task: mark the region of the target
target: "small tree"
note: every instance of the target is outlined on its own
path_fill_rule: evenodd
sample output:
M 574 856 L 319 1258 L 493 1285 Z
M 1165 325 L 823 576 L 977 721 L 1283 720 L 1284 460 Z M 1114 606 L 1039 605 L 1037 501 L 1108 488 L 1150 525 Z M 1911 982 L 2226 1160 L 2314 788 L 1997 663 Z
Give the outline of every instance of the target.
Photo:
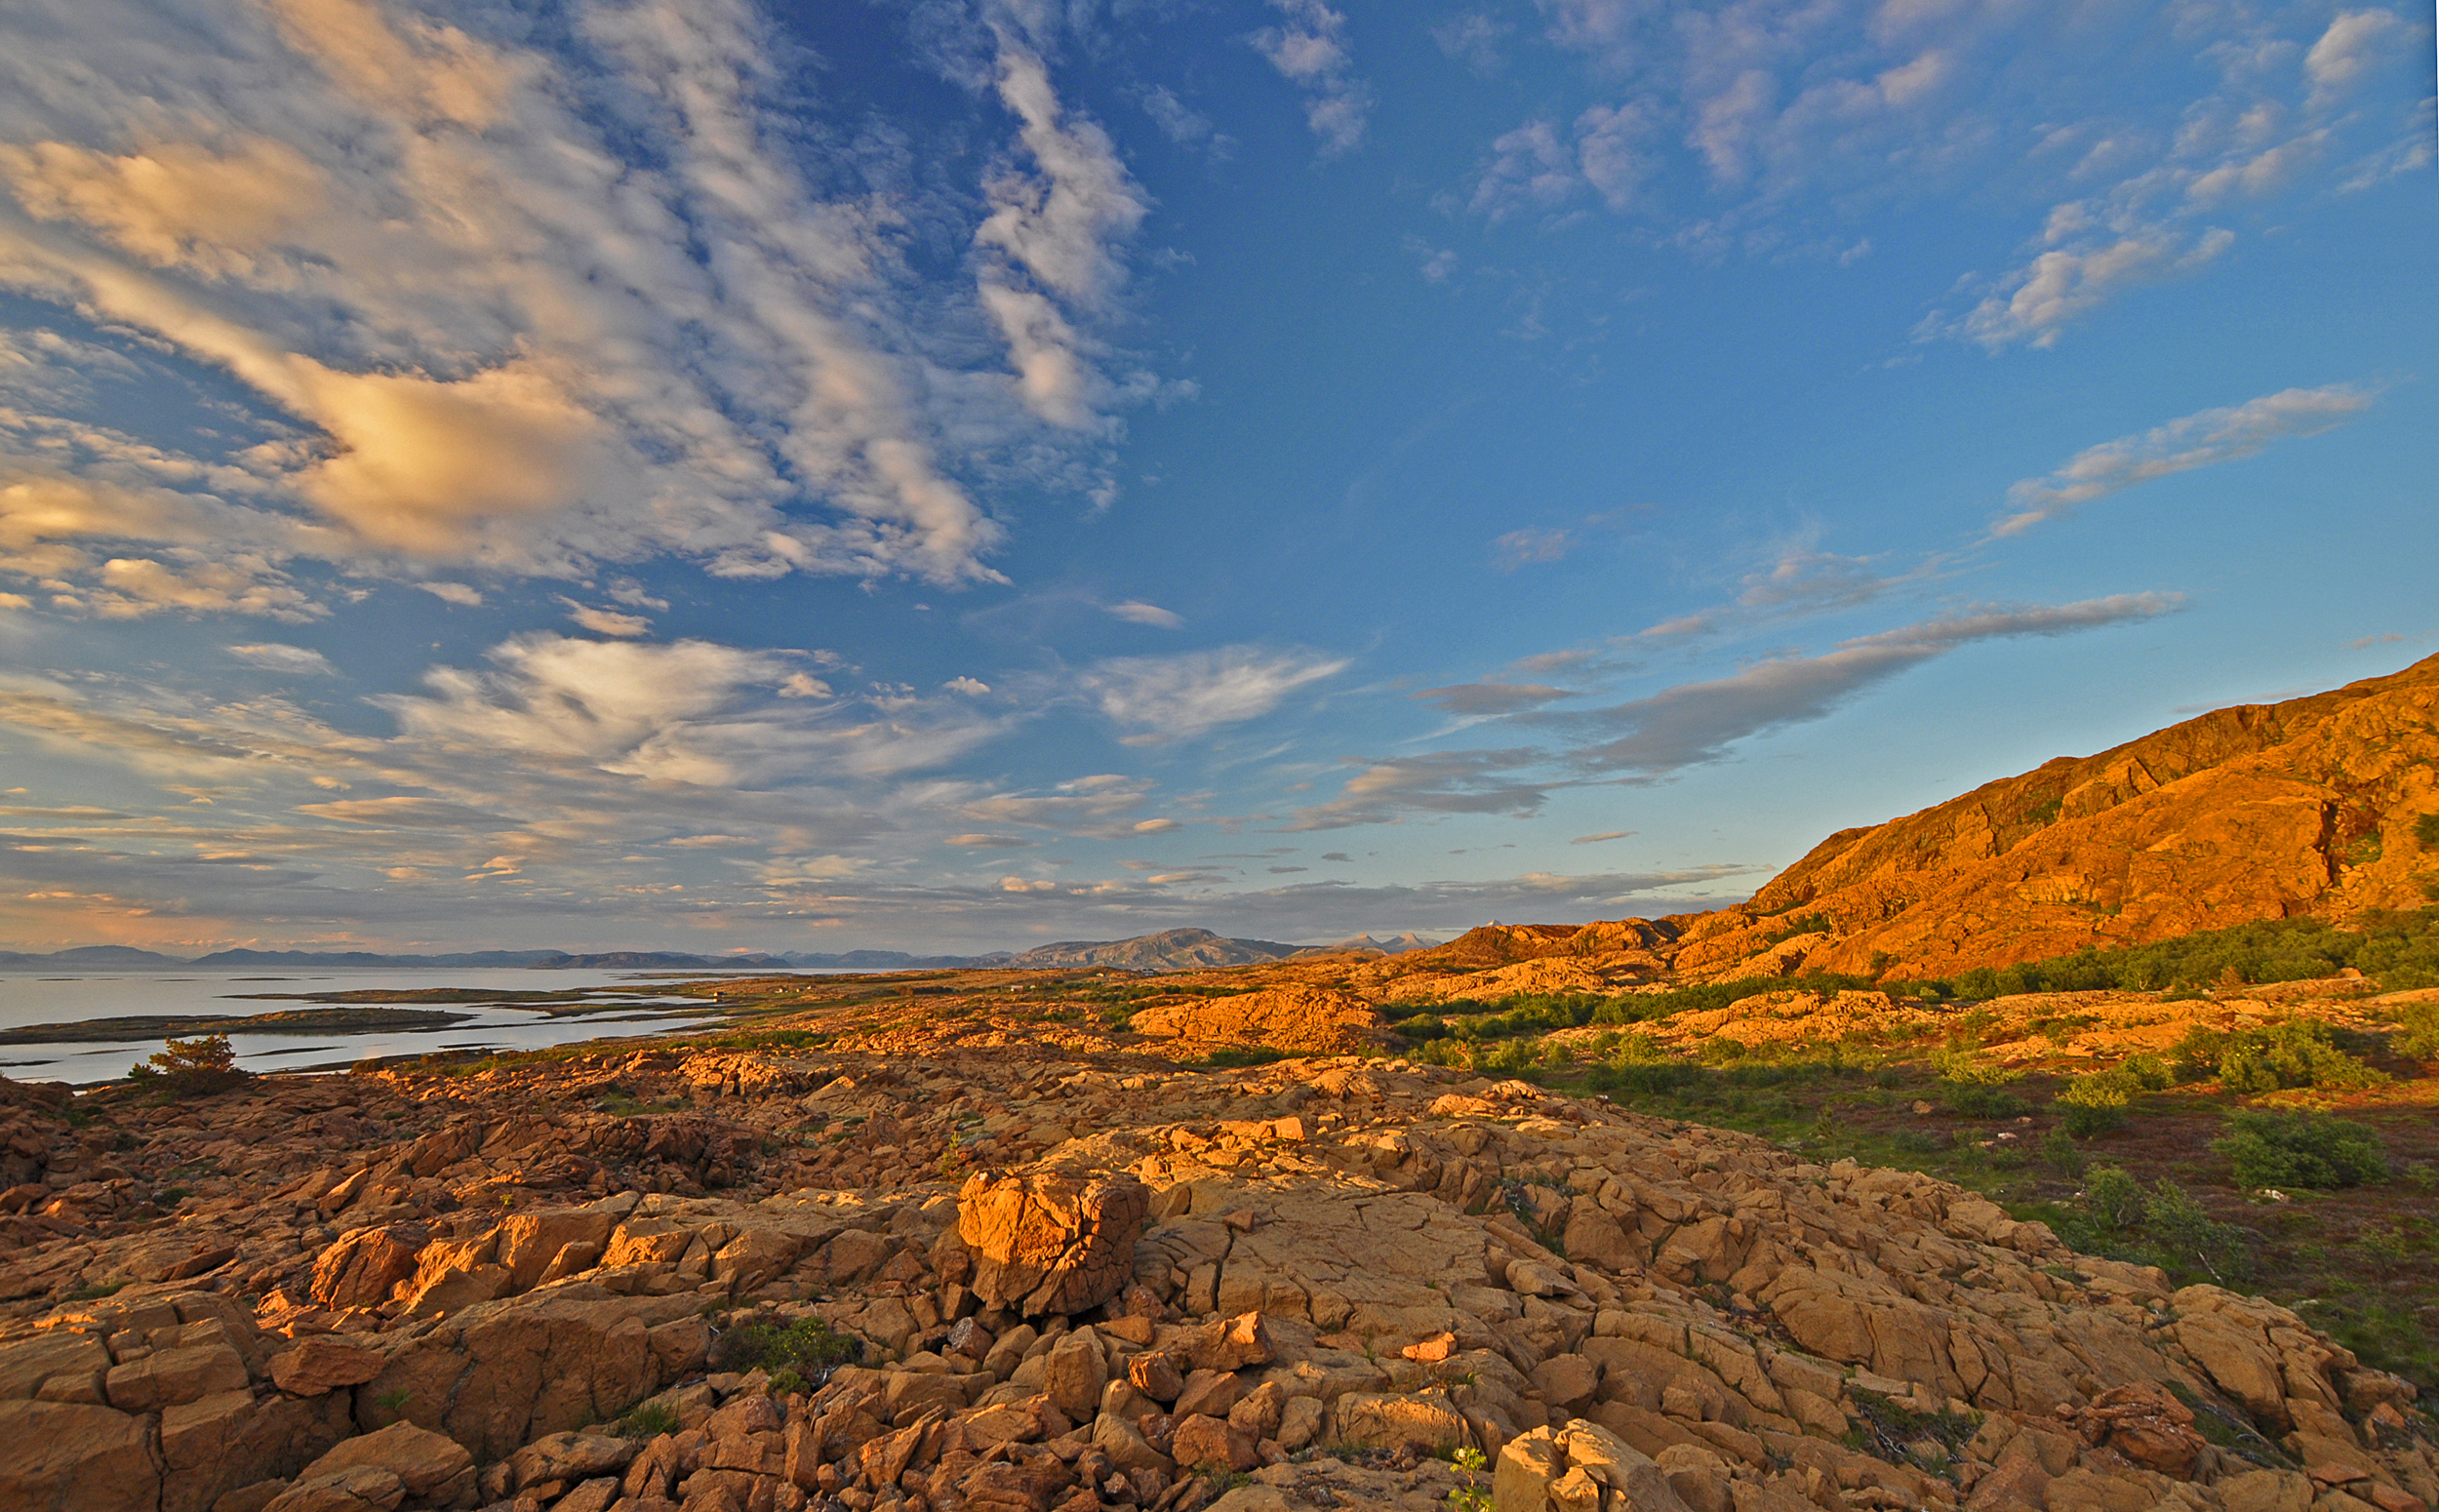
M 172 1097 L 200 1096 L 223 1091 L 242 1083 L 251 1074 L 238 1067 L 231 1043 L 225 1034 L 213 1034 L 187 1040 L 168 1039 L 164 1050 L 131 1068 L 130 1079 L 140 1087 L 156 1090 Z

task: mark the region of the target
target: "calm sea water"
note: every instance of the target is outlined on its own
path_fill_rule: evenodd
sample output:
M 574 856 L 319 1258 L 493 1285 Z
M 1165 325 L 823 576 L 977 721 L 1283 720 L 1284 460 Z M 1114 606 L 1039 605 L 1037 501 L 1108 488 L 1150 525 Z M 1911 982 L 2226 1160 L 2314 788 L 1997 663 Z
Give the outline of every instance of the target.
M 245 994 L 455 988 L 503 992 L 619 987 L 619 998 L 577 1016 L 556 1016 L 504 1004 L 397 1004 L 472 1015 L 447 1027 L 347 1032 L 230 1032 L 241 1064 L 257 1070 L 337 1067 L 368 1057 L 462 1049 L 492 1051 L 525 1050 L 595 1039 L 702 1029 L 706 1021 L 670 1013 L 676 1001 L 659 992 L 662 982 L 714 975 L 504 969 L 481 971 L 268 970 L 259 968 L 236 972 L 91 972 L 72 974 L 0 973 L 0 1029 L 135 1015 L 249 1015 L 323 1006 L 310 1001 L 252 999 Z M 0 1074 L 14 1079 L 62 1081 L 81 1085 L 124 1076 L 131 1065 L 162 1048 L 161 1038 L 40 1044 L 0 1044 Z

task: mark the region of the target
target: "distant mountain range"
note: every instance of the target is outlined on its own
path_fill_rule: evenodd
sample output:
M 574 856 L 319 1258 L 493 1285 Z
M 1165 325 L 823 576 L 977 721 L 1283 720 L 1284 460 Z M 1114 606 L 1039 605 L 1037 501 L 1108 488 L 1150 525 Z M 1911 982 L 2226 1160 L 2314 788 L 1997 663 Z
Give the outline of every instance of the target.
M 1365 935 L 1324 946 L 1304 947 L 1271 941 L 1227 938 L 1202 929 L 1180 929 L 1121 940 L 1058 942 L 1019 952 L 998 952 L 977 956 L 918 955 L 886 949 L 821 953 L 704 955 L 678 952 L 616 951 L 578 954 L 552 950 L 498 950 L 434 954 L 234 949 L 188 959 L 126 946 L 87 946 L 48 953 L 0 951 L 0 971 L 67 970 L 387 969 L 397 970 L 532 969 L 536 970 L 784 971 L 792 968 L 842 971 L 978 968 L 1047 969 L 1101 968 L 1142 972 L 1246 965 L 1303 955 L 1354 952 L 1396 954 L 1433 944 L 1409 933 L 1384 941 Z
M 229 950 L 187 959 L 125 946 L 87 946 L 44 954 L 0 950 L 0 970 L 54 969 L 103 969 L 130 970 L 268 968 L 428 969 L 652 970 L 783 970 L 791 963 L 784 957 L 758 953 L 718 957 L 677 952 L 618 951 L 576 954 L 552 950 L 501 950 L 438 954 Z

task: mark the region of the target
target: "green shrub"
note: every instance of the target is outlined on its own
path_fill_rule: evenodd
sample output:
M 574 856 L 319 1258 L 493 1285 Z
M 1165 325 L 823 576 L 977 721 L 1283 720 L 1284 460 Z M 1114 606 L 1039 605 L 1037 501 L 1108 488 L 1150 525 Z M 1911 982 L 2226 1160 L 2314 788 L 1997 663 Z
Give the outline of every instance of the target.
M 1963 1118 L 2012 1118 L 2026 1110 L 2022 1101 L 2005 1089 L 2020 1079 L 2021 1074 L 1997 1065 L 1976 1062 L 1962 1053 L 1940 1052 L 1931 1058 L 1939 1075 L 1940 1100 L 1947 1110 Z
M 2163 1268 L 2178 1269 L 2179 1264 L 2197 1267 L 2220 1283 L 2240 1273 L 2246 1256 L 2247 1233 L 2241 1226 L 2215 1221 L 2195 1198 L 2164 1177 L 2144 1204 L 2142 1222 L 2145 1234 L 2171 1263 Z
M 759 1368 L 770 1373 L 774 1392 L 818 1389 L 835 1370 L 860 1356 L 859 1341 L 839 1333 L 819 1317 L 806 1317 L 790 1321 L 769 1311 L 730 1315 L 717 1329 L 708 1358 L 712 1370 L 744 1372 Z
M 212 1034 L 189 1040 L 168 1039 L 164 1050 L 131 1068 L 130 1079 L 139 1086 L 173 1098 L 206 1095 L 227 1090 L 248 1080 L 251 1074 L 238 1067 L 230 1041 L 225 1034 Z
M 680 1420 L 675 1410 L 665 1401 L 656 1398 L 639 1404 L 618 1420 L 613 1431 L 619 1436 L 630 1439 L 648 1441 L 662 1434 L 678 1432 Z
M 2238 1110 L 2231 1115 L 2232 1133 L 2213 1143 L 2212 1150 L 2230 1159 L 2237 1184 L 2247 1188 L 2291 1187 L 2326 1189 L 2386 1180 L 2389 1173 L 2377 1133 L 2365 1125 L 2321 1114 L 2269 1110 Z
M 2314 916 L 2267 921 L 2204 932 L 2118 951 L 2090 950 L 2006 968 L 1978 968 L 1937 985 L 1947 995 L 1973 1000 L 2026 993 L 2106 989 L 2149 991 L 2223 984 L 2265 983 L 2332 976 L 2351 965 L 2392 990 L 2439 984 L 2439 908 L 2366 912 L 2340 930 Z M 2439 850 L 2439 816 L 2425 816 L 2414 831 L 2427 849 Z
M 2054 1099 L 2068 1134 L 2086 1138 L 2122 1127 L 2132 1099 L 2142 1092 L 2156 1090 L 2151 1073 L 2157 1059 L 2150 1057 L 2152 1066 L 2138 1068 L 2128 1064 L 2069 1078 Z M 2165 1068 L 2158 1068 L 2157 1086 L 2166 1085 Z
M 2390 1041 L 2396 1054 L 2419 1060 L 2439 1059 L 2439 1003 L 2412 1004 L 2398 1012 L 2395 1020 L 2398 1027 Z
M 2262 1093 L 2294 1088 L 2354 1089 L 2384 1083 L 2388 1078 L 2336 1046 L 2329 1023 L 2315 1019 L 2299 1019 L 2263 1028 L 2239 1031 L 2229 1036 L 2217 1064 L 2219 1079 L 2228 1092 Z
M 2199 1202 L 2181 1188 L 2164 1178 L 2149 1192 L 2128 1172 L 2111 1164 L 2092 1167 L 2077 1205 L 2061 1235 L 2075 1246 L 2117 1257 L 2142 1260 L 2176 1273 L 2202 1274 L 2222 1282 L 2241 1274 L 2246 1265 L 2249 1235 L 2241 1226 L 2214 1221 Z
M 2122 1168 L 2112 1165 L 2102 1165 L 2092 1169 L 2087 1178 L 2083 1201 L 2092 1215 L 2112 1230 L 2128 1229 L 2139 1222 L 2144 1209 L 2144 1196 L 2139 1181 Z

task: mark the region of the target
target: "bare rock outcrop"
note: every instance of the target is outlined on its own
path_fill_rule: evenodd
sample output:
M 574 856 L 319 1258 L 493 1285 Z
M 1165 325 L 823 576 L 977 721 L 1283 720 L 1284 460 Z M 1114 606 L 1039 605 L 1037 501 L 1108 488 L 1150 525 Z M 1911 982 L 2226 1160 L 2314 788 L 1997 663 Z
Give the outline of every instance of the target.
M 1352 994 L 1329 988 L 1294 985 L 1145 1009 L 1133 1015 L 1132 1030 L 1148 1037 L 1205 1044 L 1257 1047 L 1297 1053 L 1330 1054 L 1361 1052 L 1387 1042 L 1387 1022 L 1367 1001 Z
M 987 1305 L 1008 1307 L 1027 1316 L 1075 1314 L 1114 1297 L 1133 1277 L 1137 1235 L 1149 1205 L 1149 1191 L 1132 1176 L 1085 1179 L 1045 1173 L 1039 1175 L 997 1180 L 979 1174 L 960 1192 L 957 1233 L 975 1258 L 974 1291 Z
M 2420 907 L 2439 879 L 2439 853 L 2416 838 L 2416 822 L 2439 808 L 2439 657 L 2393 674 L 2286 702 L 2220 709 L 2086 758 L 2060 758 L 1901 818 L 1833 834 L 1740 906 L 1689 920 L 1673 966 L 1691 975 L 1783 975 L 1785 959 L 1765 960 L 1800 929 L 1825 936 L 1805 942 L 1803 970 L 1920 977 L 2154 941 L 2197 931 L 2312 912 L 2341 921 L 2369 909 Z

